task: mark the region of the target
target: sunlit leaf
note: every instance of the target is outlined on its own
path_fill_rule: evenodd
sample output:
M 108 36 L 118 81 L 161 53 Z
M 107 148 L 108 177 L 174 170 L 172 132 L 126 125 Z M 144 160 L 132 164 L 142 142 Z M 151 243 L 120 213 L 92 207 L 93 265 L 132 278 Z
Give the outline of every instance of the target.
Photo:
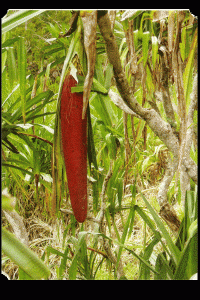
M 151 37 L 152 41 L 152 59 L 153 67 L 155 70 L 157 57 L 158 51 L 158 41 L 157 37 L 153 36 Z
M 22 37 L 21 36 L 19 40 L 18 57 L 18 68 L 19 72 L 20 90 L 21 98 L 22 114 L 24 123 L 25 125 L 26 107 L 26 56 L 25 39 Z
M 4 33 L 15 28 L 16 27 L 22 24 L 36 16 L 37 16 L 45 11 L 46 11 L 46 9 L 36 10 L 30 10 L 22 9 L 8 17 L 3 18 L 2 23 L 2 33 Z
M 46 279 L 50 276 L 50 272 L 49 270 L 45 265 L 30 249 L 23 244 L 12 234 L 6 230 L 7 229 L 2 228 L 2 249 L 5 254 L 14 262 L 28 275 L 33 279 L 37 280 L 42 279 Z
M 146 63 L 148 58 L 149 44 L 150 36 L 150 32 L 148 31 L 143 33 L 142 41 L 143 57 L 143 65 L 145 66 Z

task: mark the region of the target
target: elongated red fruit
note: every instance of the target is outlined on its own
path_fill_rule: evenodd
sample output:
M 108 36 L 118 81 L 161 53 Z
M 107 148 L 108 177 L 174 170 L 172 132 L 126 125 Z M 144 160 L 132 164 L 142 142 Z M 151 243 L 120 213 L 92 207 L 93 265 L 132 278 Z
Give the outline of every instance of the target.
M 63 86 L 61 98 L 61 104 L 60 115 L 61 121 L 62 143 L 64 156 L 69 190 L 71 203 L 74 214 L 77 221 L 81 223 L 85 221 L 87 214 L 87 117 L 82 121 L 83 98 L 83 94 L 79 93 L 71 93 L 71 88 L 76 86 L 77 82 L 70 74 L 65 79 Z

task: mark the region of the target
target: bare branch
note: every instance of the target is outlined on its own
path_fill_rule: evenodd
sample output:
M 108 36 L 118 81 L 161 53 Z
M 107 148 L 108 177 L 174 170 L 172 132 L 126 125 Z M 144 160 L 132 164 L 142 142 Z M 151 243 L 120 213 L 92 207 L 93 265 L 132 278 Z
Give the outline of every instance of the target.
M 64 34 L 60 34 L 59 37 L 66 37 L 71 35 L 77 28 L 77 24 L 78 18 L 80 11 L 73 11 L 72 13 L 72 17 L 69 22 L 70 29 Z
M 71 215 L 74 215 L 74 212 L 72 210 L 68 209 L 64 209 L 60 208 L 60 211 L 63 213 L 69 215 L 67 214 Z M 95 218 L 89 215 L 86 217 L 86 220 L 92 221 L 98 223 L 100 223 L 99 220 L 98 220 Z
M 114 92 L 110 89 L 108 93 L 109 96 L 113 103 L 122 110 L 126 113 L 138 118 L 141 119 L 141 117 L 131 110 L 126 104 L 120 96 L 120 95 Z
M 110 20 L 108 14 L 102 15 L 104 16 L 98 14 L 98 24 L 102 35 L 106 43 L 106 48 L 109 61 L 113 66 L 114 73 L 116 81 L 117 87 L 123 99 L 129 108 L 142 117 L 146 116 L 145 115 L 145 112 L 141 107 L 134 97 L 131 91 L 125 74 L 122 68 L 117 44 L 111 28 Z

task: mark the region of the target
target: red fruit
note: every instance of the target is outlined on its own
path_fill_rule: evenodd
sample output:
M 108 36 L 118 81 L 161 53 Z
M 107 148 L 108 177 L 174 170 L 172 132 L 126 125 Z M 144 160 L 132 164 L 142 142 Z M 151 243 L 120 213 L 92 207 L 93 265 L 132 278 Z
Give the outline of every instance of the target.
M 64 156 L 69 190 L 71 203 L 74 214 L 77 221 L 81 223 L 85 221 L 87 214 L 87 117 L 82 121 L 83 97 L 83 93 L 71 93 L 71 87 L 75 87 L 77 83 L 75 79 L 69 74 L 65 79 L 63 86 L 61 98 L 61 106 L 60 113 L 61 123 L 62 143 Z

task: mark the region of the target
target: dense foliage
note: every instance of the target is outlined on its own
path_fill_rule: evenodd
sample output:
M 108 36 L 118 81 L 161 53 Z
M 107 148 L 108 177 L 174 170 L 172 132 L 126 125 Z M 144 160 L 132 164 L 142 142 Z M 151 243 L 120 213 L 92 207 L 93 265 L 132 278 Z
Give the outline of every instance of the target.
M 72 88 L 72 93 L 86 91 L 85 82 L 90 60 L 86 43 L 86 24 L 82 19 L 92 11 L 82 11 L 76 22 L 72 22 L 75 11 L 21 10 L 9 12 L 2 22 L 2 205 L 5 214 L 2 231 L 3 270 L 12 279 L 135 279 L 154 279 L 189 280 L 197 273 L 197 195 L 196 174 L 193 167 L 197 165 L 197 111 L 195 93 L 197 66 L 197 21 L 189 11 L 143 11 L 133 10 L 109 12 L 113 34 L 113 41 L 111 36 L 110 43 L 116 42 L 116 50 L 119 60 L 110 54 L 103 21 L 106 15 L 105 11 L 97 13 L 98 23 L 95 32 L 95 42 L 96 58 L 87 116 L 88 126 L 88 213 L 87 220 L 82 224 L 76 222 L 71 207 L 61 143 L 60 122 L 60 95 L 64 78 L 68 71 L 78 79 L 78 85 Z M 152 116 L 170 128 L 170 133 L 181 149 L 172 145 L 162 130 L 142 115 L 145 109 L 152 112 Z M 116 64 L 122 69 L 130 88 L 129 95 L 125 93 L 118 77 Z M 184 149 L 188 149 L 191 170 L 189 178 L 184 165 L 180 168 Z M 165 205 L 176 218 L 174 222 L 162 212 Z M 168 180 L 164 206 L 160 195 L 165 192 L 163 188 Z M 141 115 L 133 109 L 135 100 L 141 108 Z M 178 167 L 169 174 L 168 169 L 172 170 L 171 161 Z M 133 107 L 129 102 L 130 95 L 134 95 Z

